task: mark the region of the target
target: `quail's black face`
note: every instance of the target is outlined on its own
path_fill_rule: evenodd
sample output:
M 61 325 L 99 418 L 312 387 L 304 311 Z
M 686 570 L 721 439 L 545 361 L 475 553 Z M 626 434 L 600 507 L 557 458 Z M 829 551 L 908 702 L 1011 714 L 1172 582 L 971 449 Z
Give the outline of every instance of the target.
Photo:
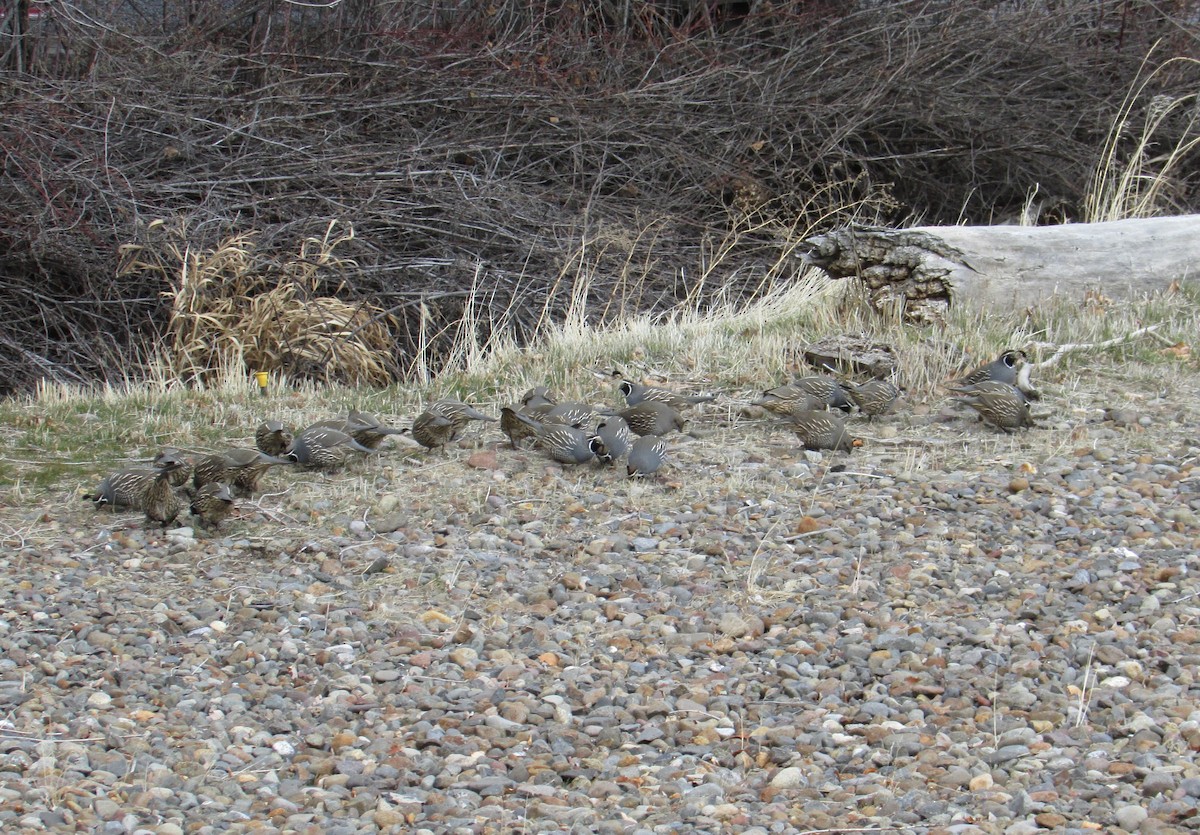
M 623 396 L 629 396 L 633 389 L 632 383 L 628 381 L 622 381 L 619 386 L 619 390 Z

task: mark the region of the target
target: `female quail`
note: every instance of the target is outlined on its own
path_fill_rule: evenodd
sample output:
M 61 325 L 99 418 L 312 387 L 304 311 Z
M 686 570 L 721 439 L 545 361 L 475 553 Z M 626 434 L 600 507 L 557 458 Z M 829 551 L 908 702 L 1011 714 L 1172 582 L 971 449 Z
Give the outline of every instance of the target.
M 872 420 L 874 416 L 884 414 L 891 410 L 900 394 L 899 388 L 889 381 L 880 379 L 875 379 L 859 384 L 848 384 L 846 390 L 850 398 L 858 407 L 861 413 L 868 416 L 868 420 Z
M 387 436 L 404 434 L 406 430 L 386 426 L 374 415 L 357 410 L 350 410 L 343 430 L 363 446 L 376 450 Z
M 501 430 L 509 439 L 512 449 L 520 449 L 523 441 L 537 436 L 537 428 L 525 421 L 520 420 L 518 416 L 525 411 L 516 406 L 507 406 L 502 408 L 499 421 Z
M 306 468 L 319 469 L 334 469 L 341 466 L 351 452 L 357 451 L 368 455 L 376 451 L 357 442 L 349 434 L 331 427 L 314 424 L 296 435 L 286 455 L 288 459 Z
M 432 403 L 414 420 L 411 432 L 414 439 L 426 447 L 431 449 L 442 446 L 455 440 L 471 420 L 495 421 L 496 419 L 477 410 L 465 403 L 452 399 L 442 399 Z
M 255 430 L 255 444 L 257 449 L 270 456 L 282 456 L 287 450 L 293 439 L 293 431 L 279 420 L 265 420 Z
M 216 529 L 222 521 L 229 515 L 233 508 L 234 498 L 229 486 L 219 482 L 207 483 L 197 491 L 190 504 L 189 510 L 191 515 L 197 524 L 202 527 Z
M 153 467 L 157 468 L 161 466 L 163 461 L 168 458 L 177 458 L 182 462 L 181 466 L 172 469 L 169 478 L 172 487 L 182 487 L 192 475 L 193 463 L 177 449 L 172 447 L 166 447 L 155 456 L 151 463 Z
M 985 422 L 1009 434 L 1018 428 L 1035 426 L 1032 415 L 1030 402 L 1022 392 L 1012 385 L 995 381 L 985 381 L 963 390 L 965 395 L 954 399 L 976 410 Z
M 809 410 L 796 412 L 790 415 L 786 424 L 795 431 L 805 449 L 818 450 L 843 450 L 848 451 L 862 444 L 861 440 L 851 437 L 842 419 L 826 411 Z
M 844 388 L 835 378 L 825 375 L 812 375 L 794 379 L 791 385 L 807 393 L 821 401 L 825 406 L 838 409 L 844 412 L 851 412 L 852 405 Z
M 825 407 L 825 401 L 816 397 L 804 389 L 788 384 L 764 391 L 759 398 L 751 401 L 751 405 L 759 406 L 776 415 L 787 416 L 797 411 L 819 410 Z
M 193 486 L 197 489 L 212 483 L 222 483 L 230 485 L 236 495 L 247 496 L 251 495 L 259 489 L 259 482 L 263 474 L 272 466 L 291 463 L 288 459 L 269 455 L 257 449 L 234 448 L 208 456 L 198 461 L 193 470 Z

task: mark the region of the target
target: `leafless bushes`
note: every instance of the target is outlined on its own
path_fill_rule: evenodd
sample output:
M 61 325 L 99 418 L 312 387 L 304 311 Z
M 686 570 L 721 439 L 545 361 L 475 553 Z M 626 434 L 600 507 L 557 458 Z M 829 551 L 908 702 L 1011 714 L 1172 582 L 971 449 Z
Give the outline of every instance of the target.
M 35 73 L 10 74 L 0 100 L 4 179 L 0 183 L 1 367 L 12 389 L 41 379 L 110 377 L 148 356 L 147 345 L 172 334 L 168 249 L 156 253 L 163 271 L 118 272 L 119 247 L 155 245 L 147 230 L 155 220 L 186 227 L 194 251 L 217 251 L 232 235 L 256 234 L 256 257 L 283 261 L 335 221 L 352 224 L 356 234 L 338 253 L 358 265 L 321 293 L 376 310 L 391 334 L 390 370 L 408 369 L 419 350 L 433 360 L 457 338 L 466 303 L 504 315 L 465 318 L 481 340 L 500 323 L 521 339 L 568 305 L 577 287 L 586 285 L 593 317 L 748 297 L 790 277 L 791 244 L 806 233 L 851 219 L 993 222 L 1017 215 L 1033 197 L 1045 220 L 1076 219 L 1108 131 L 1153 42 L 1152 64 L 1196 41 L 1183 14 L 1131 19 L 1120 2 L 1054 4 L 974 2 L 688 4 L 581 0 L 575 4 L 475 3 L 442 6 L 357 0 L 320 8 L 256 0 L 182 7 L 177 20 L 105 21 L 88 3 L 64 4 L 51 48 L 28 55 Z M 1197 210 L 1196 166 L 1181 165 L 1163 210 Z M 1145 97 L 1194 92 L 1198 73 L 1179 64 L 1179 73 L 1159 73 Z M 285 373 L 311 374 L 311 366 L 279 360 Z

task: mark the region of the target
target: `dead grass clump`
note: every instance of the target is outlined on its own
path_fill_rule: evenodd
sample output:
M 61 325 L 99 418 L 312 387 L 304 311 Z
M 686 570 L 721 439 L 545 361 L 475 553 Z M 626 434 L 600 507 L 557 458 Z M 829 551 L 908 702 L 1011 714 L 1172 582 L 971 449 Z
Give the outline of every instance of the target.
M 122 246 L 121 276 L 139 273 L 156 275 L 170 286 L 163 294 L 170 300 L 170 313 L 160 360 L 170 374 L 186 383 L 208 383 L 220 376 L 257 371 L 281 372 L 291 378 L 355 385 L 385 385 L 396 376 L 391 360 L 391 316 L 365 301 L 346 302 L 335 295 L 345 287 L 344 274 L 357 266 L 353 260 L 336 255 L 338 247 L 354 238 L 353 229 L 332 222 L 322 238 L 305 238 L 296 254 L 277 260 L 260 257 L 253 232 L 231 236 L 210 250 L 199 250 L 188 244 L 184 227 L 166 231 L 158 241 Z M 148 232 L 166 230 L 163 222 L 156 222 Z

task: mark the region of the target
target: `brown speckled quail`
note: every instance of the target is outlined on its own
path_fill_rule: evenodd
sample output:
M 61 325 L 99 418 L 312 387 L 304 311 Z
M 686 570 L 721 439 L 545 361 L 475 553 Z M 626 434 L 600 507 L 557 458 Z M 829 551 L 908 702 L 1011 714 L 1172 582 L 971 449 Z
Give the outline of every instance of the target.
M 352 451 L 370 454 L 376 451 L 357 442 L 348 434 L 332 427 L 314 424 L 297 434 L 285 457 L 303 467 L 314 469 L 335 469 L 341 466 Z
M 499 421 L 501 430 L 509 439 L 512 449 L 520 449 L 523 441 L 537 437 L 537 428 L 526 421 L 521 420 L 518 415 L 525 414 L 523 409 L 515 405 L 502 407 Z
M 426 447 L 431 449 L 442 446 L 455 440 L 471 420 L 494 421 L 498 419 L 483 413 L 460 401 L 452 399 L 442 399 L 432 403 L 414 420 L 411 432 L 414 439 Z
M 564 424 L 552 423 L 542 423 L 518 412 L 514 414 L 517 420 L 527 424 L 536 430 L 534 445 L 554 461 L 565 464 L 583 464 L 593 459 L 590 434 L 582 429 Z
M 267 455 L 278 457 L 285 453 L 293 440 L 293 431 L 280 421 L 271 419 L 263 422 L 255 430 L 255 447 Z
M 114 473 L 103 479 L 94 493 L 87 496 L 98 507 L 142 509 L 148 521 L 160 522 L 165 526 L 177 517 L 181 507 L 170 481 L 172 473 L 185 465 L 181 457 L 163 453 L 159 458 L 157 467 L 150 468 L 131 468 Z
M 787 416 L 795 412 L 817 410 L 825 408 L 825 401 L 816 397 L 809 392 L 796 386 L 787 384 L 763 392 L 757 399 L 751 401 L 751 405 L 758 406 L 776 415 Z
M 873 420 L 874 416 L 886 414 L 893 408 L 900 394 L 900 389 L 890 381 L 879 379 L 875 379 L 859 384 L 850 383 L 844 386 L 850 398 L 859 409 L 861 413 L 868 416 L 868 420 Z
M 634 406 L 647 401 L 657 401 L 665 403 L 680 412 L 695 404 L 714 401 L 715 397 L 707 395 L 686 395 L 663 387 L 645 384 L 628 380 L 622 380 L 619 385 L 619 390 L 624 397 L 628 406 Z
M 629 477 L 644 477 L 656 473 L 666 461 L 667 444 L 660 437 L 648 435 L 639 438 L 633 445 L 629 452 L 626 470 Z
M 204 528 L 216 529 L 225 518 L 231 513 L 234 503 L 234 498 L 229 486 L 219 482 L 210 482 L 199 488 L 190 503 L 190 513 L 197 525 Z
M 344 430 L 361 444 L 373 450 L 378 449 L 385 438 L 390 435 L 404 434 L 407 430 L 387 426 L 380 421 L 378 417 L 372 414 L 357 410 L 349 410 Z
M 1017 379 L 1019 366 L 1026 360 L 1027 356 L 1024 351 L 1008 349 L 1001 353 L 997 359 L 980 366 L 964 376 L 948 383 L 948 387 L 965 387 L 988 381 L 1000 382 L 1015 385 Z
M 844 388 L 835 378 L 827 375 L 811 375 L 794 379 L 790 385 L 807 393 L 821 401 L 824 405 L 847 413 L 852 410 L 852 405 Z
M 604 417 L 597 425 L 595 434 L 592 439 L 591 448 L 597 459 L 604 463 L 612 463 L 628 454 L 635 441 L 635 437 L 624 418 L 616 415 Z
M 862 444 L 861 440 L 852 437 L 841 418 L 827 411 L 810 410 L 792 413 L 783 423 L 794 431 L 804 447 L 813 450 L 843 450 L 848 451 Z
M 1035 426 L 1029 401 L 1023 393 L 1013 385 L 996 381 L 984 381 L 962 390 L 964 395 L 954 399 L 976 410 L 985 422 L 1009 434 L 1018 428 Z
M 262 475 L 271 467 L 291 463 L 287 458 L 271 456 L 257 449 L 234 448 L 205 457 L 196 462 L 193 471 L 193 486 L 197 489 L 211 483 L 221 483 L 228 484 L 236 495 L 247 496 L 257 492 Z
M 686 421 L 680 413 L 666 404 L 658 401 L 645 401 L 637 405 L 615 413 L 625 420 L 630 430 L 639 436 L 650 435 L 664 435 L 674 431 L 683 431 Z
M 557 405 L 558 401 L 557 397 L 552 393 L 550 388 L 546 386 L 535 386 L 526 391 L 521 397 L 519 401 L 520 405 L 527 411 L 534 407 L 546 405 L 552 406 Z
M 152 461 L 152 466 L 156 468 L 160 467 L 163 461 L 170 458 L 177 458 L 181 462 L 180 466 L 172 468 L 168 478 L 173 487 L 182 487 L 192 475 L 193 467 L 192 461 L 178 449 L 171 447 L 166 447 L 158 453 Z

